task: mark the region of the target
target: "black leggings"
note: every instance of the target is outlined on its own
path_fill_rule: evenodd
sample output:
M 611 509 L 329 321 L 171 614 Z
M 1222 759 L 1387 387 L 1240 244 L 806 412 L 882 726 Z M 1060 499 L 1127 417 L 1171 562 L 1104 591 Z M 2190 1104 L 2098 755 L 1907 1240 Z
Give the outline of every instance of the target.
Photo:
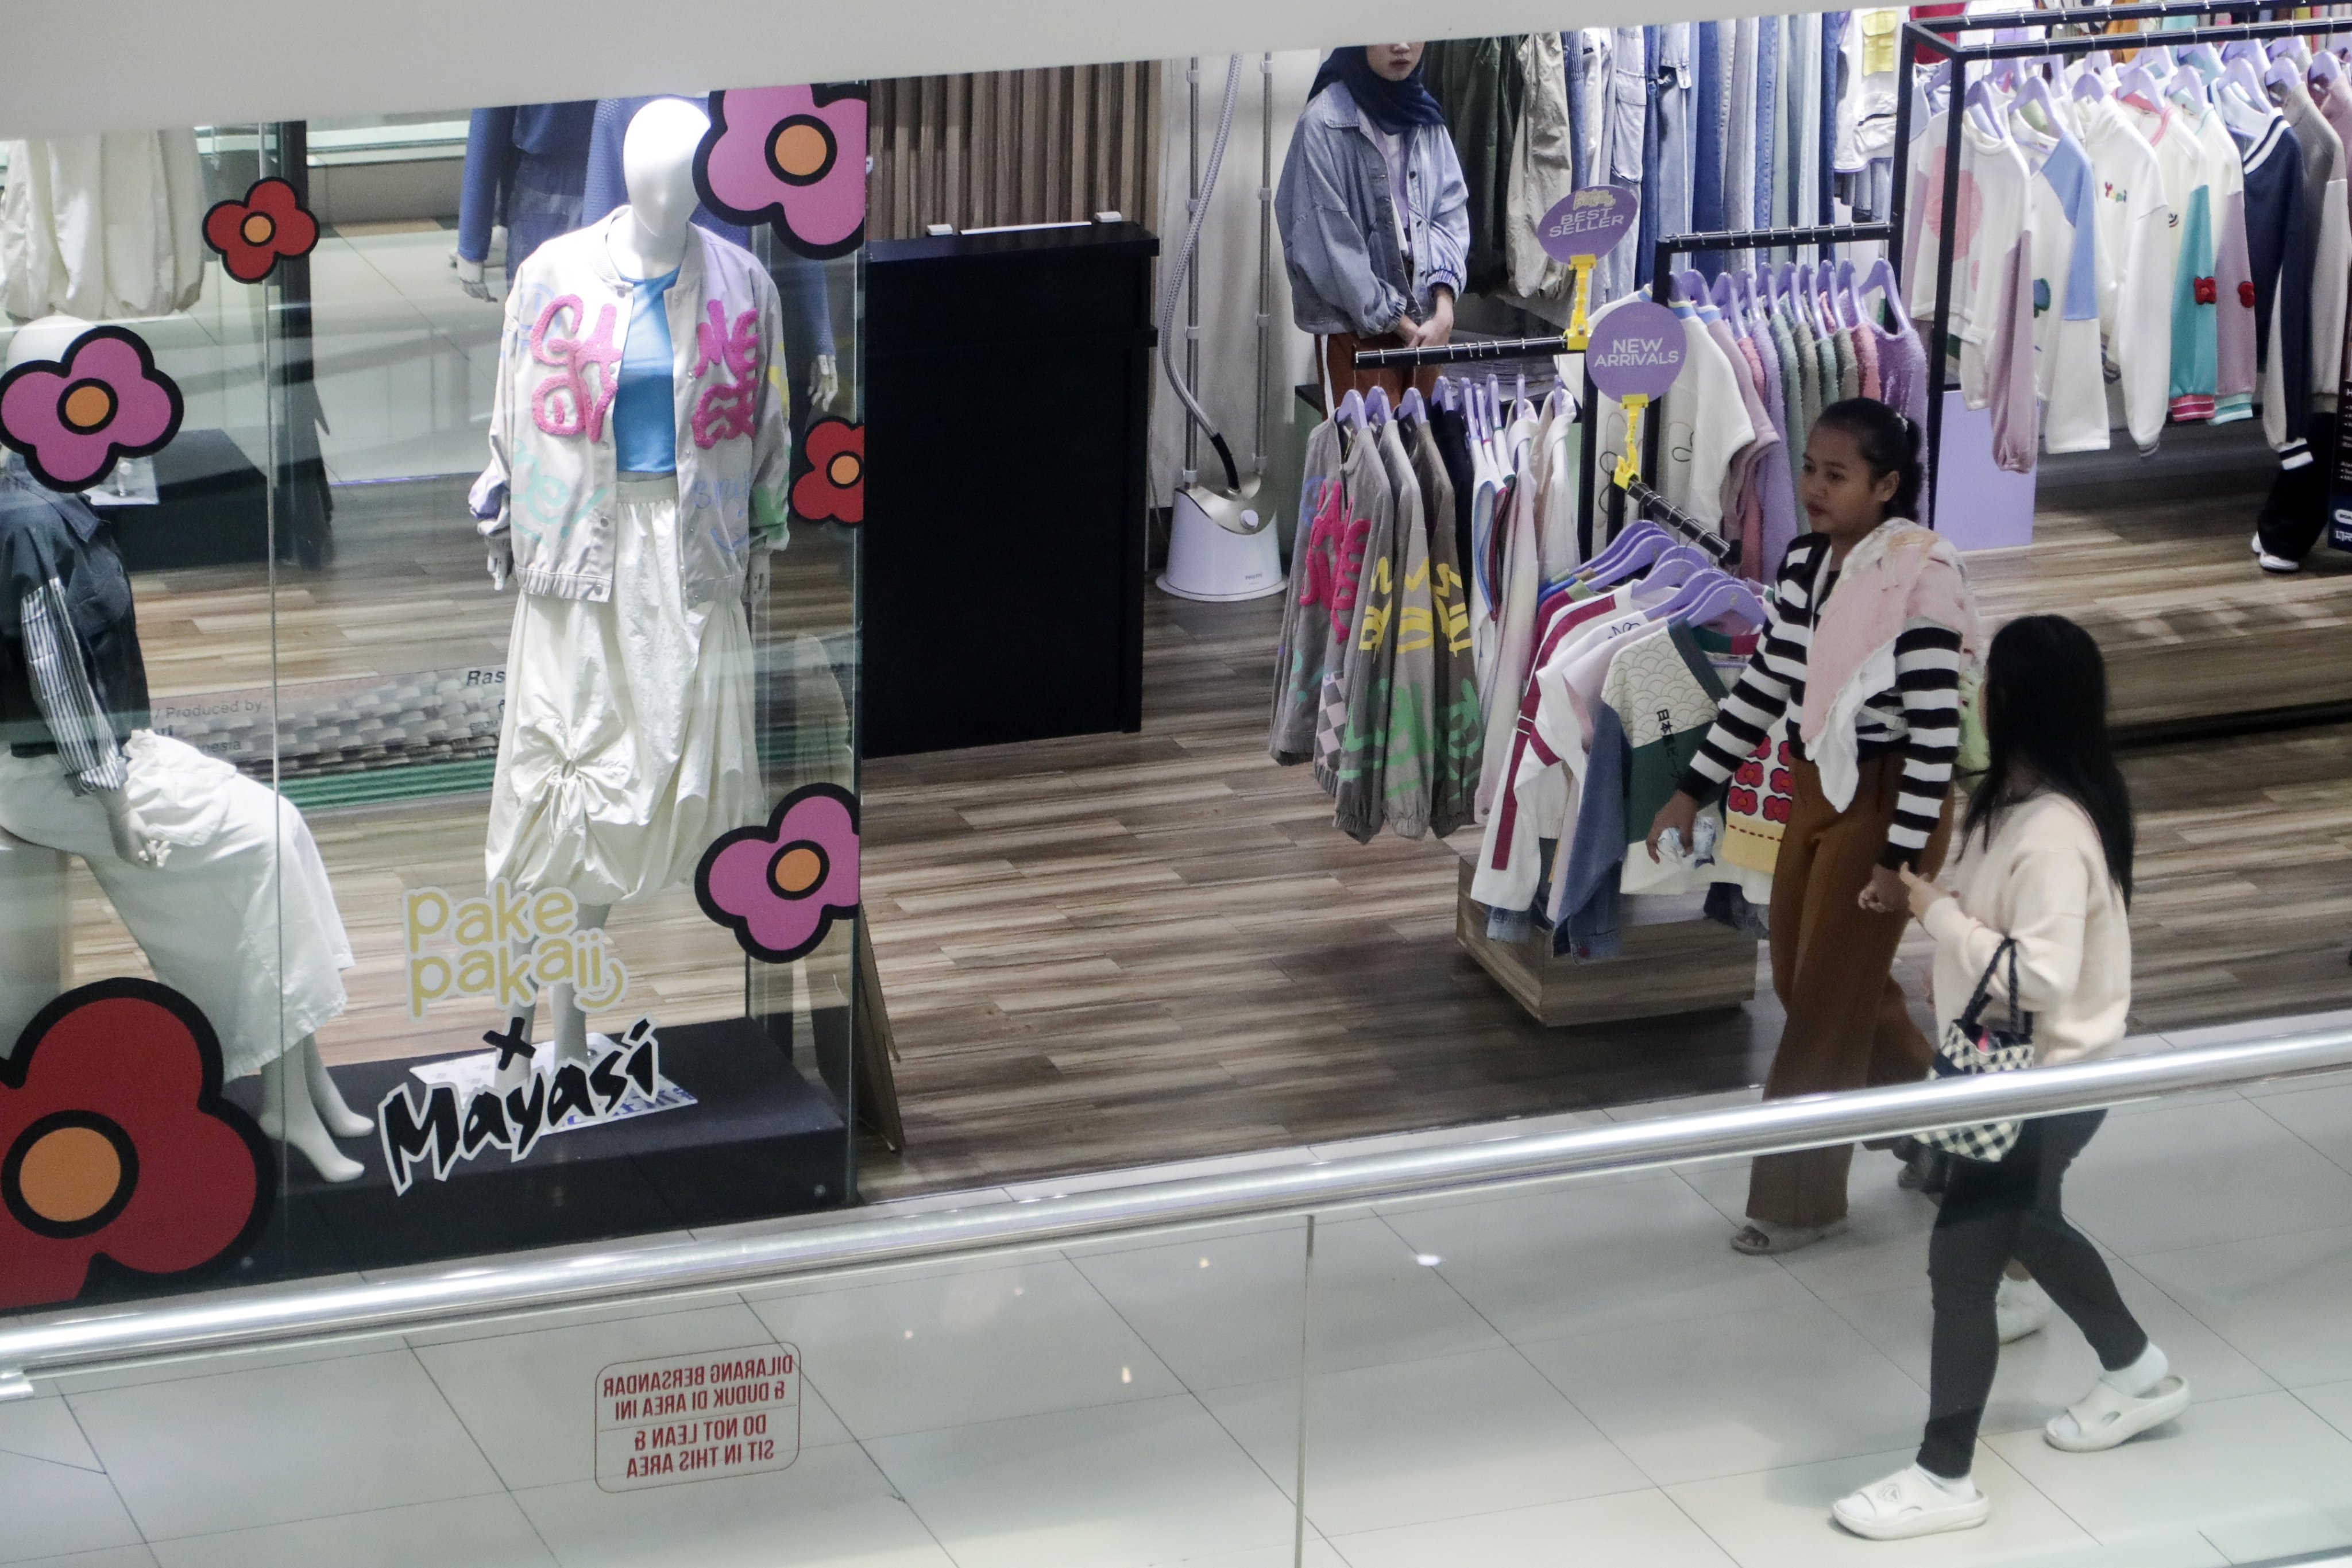
M 2000 1351 L 1994 1300 L 2005 1266 L 2012 1258 L 2024 1265 L 2084 1333 L 2107 1370 L 2128 1367 L 2147 1351 L 2147 1337 L 2121 1300 L 2110 1271 L 2092 1243 L 2070 1225 L 2060 1209 L 2063 1173 L 2104 1121 L 2105 1111 L 2090 1111 L 2029 1121 L 2011 1152 L 1999 1163 L 1955 1160 L 1931 1239 L 1929 1268 L 1934 1305 L 1929 1416 L 1916 1460 L 1922 1468 L 1949 1479 L 1967 1477 Z

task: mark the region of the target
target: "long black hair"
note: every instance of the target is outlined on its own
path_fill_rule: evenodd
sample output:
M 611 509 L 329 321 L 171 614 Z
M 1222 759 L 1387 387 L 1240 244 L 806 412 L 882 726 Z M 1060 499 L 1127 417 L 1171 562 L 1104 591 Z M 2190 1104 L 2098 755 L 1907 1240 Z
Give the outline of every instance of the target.
M 1912 519 L 1917 516 L 1923 479 L 1921 451 L 1922 434 L 1917 424 L 1882 401 L 1855 396 L 1831 404 L 1819 415 L 1815 426 L 1837 428 L 1853 437 L 1874 479 L 1891 472 L 1900 475 L 1895 491 L 1886 505 L 1885 516 Z
M 2098 833 L 2108 871 L 2128 902 L 2132 892 L 2135 830 L 2128 788 L 2115 760 L 2106 726 L 2107 688 L 2103 656 L 2090 635 L 2070 618 L 2037 614 L 2010 622 L 1994 637 L 1988 654 L 1981 696 L 1990 763 L 1969 798 L 1963 832 L 1989 836 L 1997 817 L 2028 793 L 2020 787 L 2021 769 L 2031 777 L 2032 788 L 2056 792 L 2082 808 Z

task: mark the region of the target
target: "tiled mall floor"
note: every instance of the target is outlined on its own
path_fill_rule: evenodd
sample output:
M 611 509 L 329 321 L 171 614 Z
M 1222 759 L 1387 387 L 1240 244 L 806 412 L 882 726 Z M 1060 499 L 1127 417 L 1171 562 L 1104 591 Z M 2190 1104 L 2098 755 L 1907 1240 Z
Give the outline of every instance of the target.
M 1745 1191 L 1739 1168 L 1705 1167 L 1332 1215 L 1316 1226 L 1311 1315 L 1303 1310 L 1305 1225 L 1295 1220 L 837 1279 L 522 1330 L 512 1324 L 79 1380 L 0 1409 L 0 1561 L 121 1568 L 304 1568 L 851 1564 L 1021 1568 L 1178 1563 L 1266 1568 L 1293 1562 L 1303 1346 L 1315 1370 L 1307 1402 L 1305 1562 L 1326 1566 L 2034 1564 L 2039 1568 L 2163 1568 L 2262 1561 L 2352 1543 L 2352 1080 L 2272 1084 L 2117 1110 L 2075 1171 L 2069 1208 L 2112 1256 L 2126 1296 L 2199 1394 L 2183 1419 L 2106 1455 L 2066 1456 L 2043 1445 L 2039 1424 L 2089 1386 L 2096 1363 L 2064 1322 L 2004 1352 L 1977 1471 L 1996 1506 L 1985 1530 L 1896 1546 L 1844 1538 L 1825 1519 L 1829 1500 L 1905 1460 L 1924 1414 L 1929 1311 L 1923 1270 L 1929 1205 L 1895 1189 L 1885 1156 L 1857 1160 L 1852 1234 L 1781 1261 L 1741 1258 L 1725 1245 Z M 807 1373 L 798 1461 L 768 1474 L 606 1493 L 593 1475 L 592 1379 L 610 1363 L 782 1342 L 798 1346 Z M 921 1208 L 1017 1201 L 1094 1181 L 917 1200 Z M 1258 1154 L 1226 1169 L 1359 1152 L 1339 1146 Z M 2148 1050 L 2226 1039 L 2227 1029 L 2135 1042 Z M 1526 1133 L 1524 1122 L 1427 1135 L 1448 1140 Z

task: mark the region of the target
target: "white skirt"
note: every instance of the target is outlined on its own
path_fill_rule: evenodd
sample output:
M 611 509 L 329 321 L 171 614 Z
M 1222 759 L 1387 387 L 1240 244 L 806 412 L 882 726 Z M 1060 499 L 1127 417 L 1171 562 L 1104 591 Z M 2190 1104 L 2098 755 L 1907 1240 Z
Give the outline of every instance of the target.
M 713 837 L 763 819 L 767 809 L 757 748 L 752 641 L 744 607 L 736 596 L 688 607 L 682 590 L 676 483 L 665 478 L 622 479 L 617 490 L 614 585 L 606 604 L 522 593 L 513 623 L 506 677 L 506 703 L 486 846 L 486 879 L 524 889 L 567 889 L 584 905 L 610 904 L 656 892 L 688 879 Z
M 343 1011 L 347 998 L 340 973 L 355 962 L 322 861 L 303 815 L 271 791 L 177 740 L 139 731 L 130 738 L 128 796 L 152 834 L 173 847 L 160 869 L 132 865 L 116 856 L 103 809 L 95 796 L 73 795 L 58 757 L 17 758 L 0 749 L 0 827 L 29 842 L 81 856 L 144 952 L 159 981 L 194 1001 L 219 1036 L 228 1079 L 257 1071 Z

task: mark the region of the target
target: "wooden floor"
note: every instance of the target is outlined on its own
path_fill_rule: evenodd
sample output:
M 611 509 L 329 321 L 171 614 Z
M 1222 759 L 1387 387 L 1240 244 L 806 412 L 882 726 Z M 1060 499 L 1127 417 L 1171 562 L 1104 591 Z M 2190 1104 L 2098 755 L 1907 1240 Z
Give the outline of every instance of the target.
M 1755 1082 L 1780 1026 L 1769 992 L 1741 1013 L 1570 1030 L 1538 1029 L 1457 949 L 1452 935 L 1458 844 L 1348 841 L 1305 771 L 1275 768 L 1263 751 L 1276 605 L 1195 605 L 1150 595 L 1144 732 L 876 762 L 864 775 L 866 902 L 898 1042 L 909 1147 L 902 1157 L 868 1148 L 865 1186 L 878 1195 L 1640 1100 Z M 2129 763 L 2143 816 L 2137 1025 L 2152 1028 L 2342 1004 L 2352 992 L 2352 728 L 2136 752 Z M 1970 558 L 1989 614 L 2062 609 L 2093 627 L 2115 660 L 2123 718 L 2352 697 L 2352 562 L 2326 553 L 2304 578 L 2261 578 L 2244 549 L 2252 502 L 2242 499 L 2043 513 L 2036 546 Z M 339 559 L 325 572 L 281 571 L 278 626 L 285 679 L 331 679 L 499 661 L 511 601 L 489 594 L 456 494 L 370 486 L 339 492 Z M 423 1029 L 401 1007 L 396 909 L 402 887 L 478 879 L 485 800 L 473 797 L 312 814 L 360 957 L 352 1008 L 323 1037 L 340 1059 L 464 1046 L 478 1032 L 471 1014 L 436 1011 Z M 159 689 L 182 696 L 268 680 L 269 599 L 257 568 L 141 576 L 141 628 Z M 616 916 L 616 937 L 659 1017 L 714 1016 L 739 1005 L 740 968 L 688 899 L 676 891 Z M 786 627 L 832 631 L 848 620 L 845 562 L 797 540 L 778 597 Z M 142 968 L 103 898 L 78 868 L 77 950 L 82 977 Z M 807 990 L 820 1005 L 841 989 L 840 955 L 829 952 Z M 1923 976 L 1916 946 L 1902 965 L 1916 994 Z

